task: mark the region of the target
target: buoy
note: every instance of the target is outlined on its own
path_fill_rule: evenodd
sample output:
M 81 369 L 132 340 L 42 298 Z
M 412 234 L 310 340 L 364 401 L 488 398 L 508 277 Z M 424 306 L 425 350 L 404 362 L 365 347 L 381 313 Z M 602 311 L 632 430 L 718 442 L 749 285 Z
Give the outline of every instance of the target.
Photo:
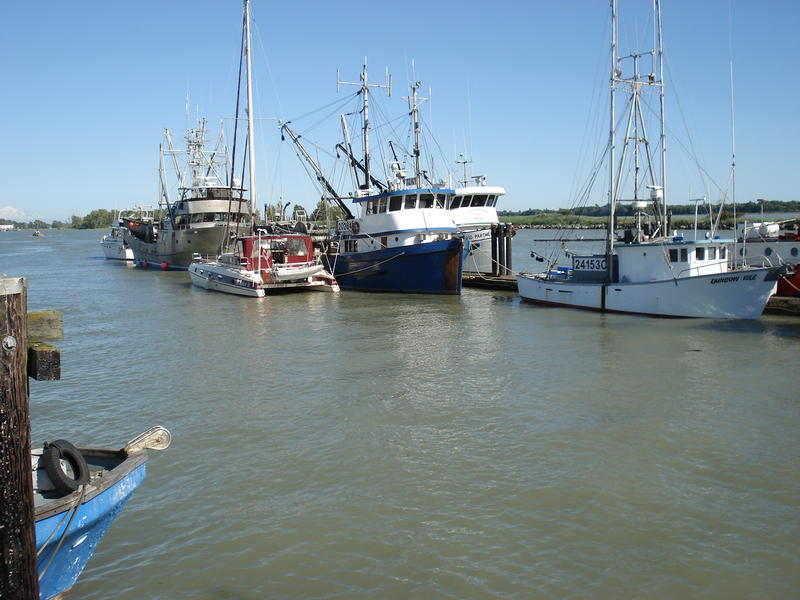
M 160 266 L 162 270 L 167 270 L 168 268 L 168 264 L 165 260 L 164 262 L 162 262 Z
M 142 267 L 147 268 L 149 267 L 149 263 L 147 261 L 143 261 L 141 264 Z

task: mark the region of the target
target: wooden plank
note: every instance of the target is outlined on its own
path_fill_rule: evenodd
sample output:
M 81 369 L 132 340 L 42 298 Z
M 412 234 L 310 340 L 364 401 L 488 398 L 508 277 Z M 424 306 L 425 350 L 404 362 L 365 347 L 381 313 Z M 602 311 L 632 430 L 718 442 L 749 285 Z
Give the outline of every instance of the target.
M 61 341 L 64 339 L 63 334 L 63 316 L 62 311 L 50 310 L 45 311 L 31 312 L 27 314 L 28 338 L 28 342 L 38 342 Z
M 41 342 L 29 344 L 27 372 L 28 376 L 36 380 L 42 381 L 59 380 L 61 372 L 60 350 L 55 346 Z
M 26 310 L 27 306 L 26 283 L 23 278 L 4 278 L 0 275 L 0 550 L 0 598 L 34 600 L 39 598 L 35 537 L 33 497 L 33 483 L 31 474 L 30 431 L 26 370 L 27 348 L 27 329 Z

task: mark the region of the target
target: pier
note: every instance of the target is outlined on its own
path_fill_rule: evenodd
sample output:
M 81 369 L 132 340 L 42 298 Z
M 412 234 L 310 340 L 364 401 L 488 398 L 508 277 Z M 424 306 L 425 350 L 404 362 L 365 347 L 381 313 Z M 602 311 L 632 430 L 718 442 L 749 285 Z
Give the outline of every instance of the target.
M 44 342 L 63 339 L 63 318 L 60 312 L 27 313 L 27 281 L 20 277 L 10 277 L 0 274 L 0 544 L 4 554 L 0 562 L 0 598 L 34 600 L 39 598 L 39 593 L 34 520 L 34 492 L 31 471 L 29 401 L 28 394 L 28 377 L 40 380 L 60 380 L 60 354 L 58 348 Z

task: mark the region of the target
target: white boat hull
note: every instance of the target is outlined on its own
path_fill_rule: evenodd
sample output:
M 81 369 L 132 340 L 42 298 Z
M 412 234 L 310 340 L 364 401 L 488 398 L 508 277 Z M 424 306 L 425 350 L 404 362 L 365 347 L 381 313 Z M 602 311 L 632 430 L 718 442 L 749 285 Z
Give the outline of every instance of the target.
M 228 265 L 209 261 L 192 263 L 188 269 L 192 284 L 202 288 L 232 294 L 250 297 L 264 297 L 268 291 L 277 292 L 300 288 L 311 291 L 322 291 L 339 292 L 340 289 L 334 277 L 324 270 L 323 264 L 301 269 L 285 269 L 284 274 L 291 272 L 291 278 L 287 276 L 281 279 L 268 272 L 258 273 Z
M 265 292 L 261 285 L 261 278 L 254 273 L 246 270 L 237 269 L 224 265 L 195 262 L 190 265 L 188 270 L 192 283 L 201 288 L 232 294 L 250 297 L 265 297 Z
M 124 244 L 123 240 L 120 237 L 115 239 L 107 240 L 105 239 L 100 242 L 106 259 L 112 260 L 133 261 L 134 258 L 132 249 Z
M 519 274 L 517 278 L 519 294 L 523 300 L 534 303 L 612 312 L 628 313 L 667 317 L 693 317 L 739 319 L 756 319 L 760 317 L 769 298 L 775 291 L 776 281 L 767 277 L 773 269 L 763 268 L 650 282 L 605 284 L 545 278 L 541 275 Z

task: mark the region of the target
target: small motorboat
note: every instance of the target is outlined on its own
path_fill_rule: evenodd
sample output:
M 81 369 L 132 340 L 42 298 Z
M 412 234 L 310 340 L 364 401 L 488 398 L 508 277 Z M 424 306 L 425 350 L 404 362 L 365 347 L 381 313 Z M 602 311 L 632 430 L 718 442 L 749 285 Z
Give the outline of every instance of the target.
M 72 588 L 107 529 L 145 477 L 145 464 L 148 458 L 147 450 L 164 450 L 170 445 L 171 435 L 167 429 L 157 426 L 144 432 L 120 448 L 76 447 L 66 440 L 56 440 L 31 451 L 34 494 L 35 528 L 38 563 L 40 598 L 46 600 L 64 593 Z
M 257 235 L 236 238 L 234 252 L 225 253 L 214 259 L 204 259 L 197 255 L 188 270 L 193 284 L 203 288 L 232 294 L 264 298 L 265 294 L 299 289 L 338 292 L 339 287 L 335 279 L 315 255 L 311 236 L 302 232 L 280 233 L 270 233 L 259 229 Z

